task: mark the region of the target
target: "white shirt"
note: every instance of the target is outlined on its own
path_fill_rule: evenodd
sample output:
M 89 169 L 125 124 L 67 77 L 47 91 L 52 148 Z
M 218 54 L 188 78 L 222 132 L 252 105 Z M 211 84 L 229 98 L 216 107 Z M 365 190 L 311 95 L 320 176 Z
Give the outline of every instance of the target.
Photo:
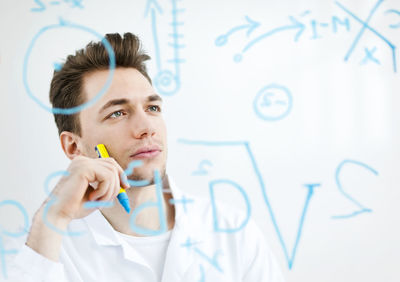
M 193 281 L 216 282 L 226 281 L 233 282 L 237 281 L 256 282 L 280 282 L 284 280 L 277 263 L 265 241 L 262 233 L 251 219 L 243 228 L 236 232 L 230 233 L 214 231 L 214 222 L 212 206 L 209 200 L 184 196 L 194 201 L 187 204 L 186 209 L 179 203 L 175 203 L 175 224 L 167 248 L 161 282 Z M 45 282 L 64 281 L 82 282 L 97 281 L 144 281 L 154 282 L 159 281 L 156 274 L 139 250 L 117 233 L 99 211 L 95 211 L 85 218 L 73 221 L 68 225 L 69 231 L 83 231 L 84 235 L 76 236 L 64 236 L 60 254 L 60 262 L 54 262 L 37 253 L 24 244 L 11 265 L 8 265 L 8 281 L 34 282 L 41 281 Z M 225 228 L 237 228 L 243 221 L 244 216 L 235 209 L 222 206 L 218 206 L 219 224 Z M 182 198 L 181 191 L 170 180 L 170 186 L 175 202 Z
M 166 254 L 172 231 L 168 231 L 160 235 L 153 236 L 139 237 L 128 235 L 118 232 L 116 233 L 119 235 L 134 249 L 141 255 L 148 266 L 155 274 L 157 278 L 157 281 L 161 281 L 162 274 L 166 256 Z

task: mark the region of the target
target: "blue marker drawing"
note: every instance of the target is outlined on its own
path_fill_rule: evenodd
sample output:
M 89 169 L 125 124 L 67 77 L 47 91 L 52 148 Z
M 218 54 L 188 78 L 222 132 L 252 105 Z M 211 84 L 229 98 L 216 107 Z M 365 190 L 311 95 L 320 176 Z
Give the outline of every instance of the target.
M 94 104 L 103 96 L 110 86 L 111 84 L 115 69 L 115 55 L 113 50 L 111 46 L 107 40 L 101 35 L 92 29 L 84 26 L 71 23 L 64 20 L 61 17 L 58 24 L 51 25 L 41 28 L 39 32 L 35 35 L 31 42 L 25 55 L 23 66 L 23 83 L 26 91 L 29 97 L 35 101 L 38 105 L 47 111 L 54 114 L 62 114 L 69 115 L 77 113 L 84 109 L 89 107 Z M 109 71 L 106 83 L 96 96 L 87 102 L 75 107 L 69 108 L 54 108 L 47 106 L 36 97 L 32 92 L 29 86 L 27 79 L 27 75 L 29 58 L 31 54 L 33 48 L 37 40 L 46 32 L 53 29 L 59 29 L 61 28 L 70 28 L 84 31 L 94 35 L 99 38 L 105 47 L 108 53 L 109 57 Z
M 335 0 L 335 4 L 350 16 L 362 25 L 361 29 L 356 36 L 345 56 L 344 60 L 348 61 L 365 31 L 367 30 L 371 32 L 384 42 L 391 49 L 392 55 L 393 72 L 397 72 L 396 50 L 396 46 L 380 33 L 369 25 L 370 20 L 384 0 L 378 0 L 370 12 L 366 20 L 362 20 L 359 18 L 352 12 L 345 7 L 339 2 Z M 243 49 L 242 52 L 234 55 L 233 60 L 237 63 L 242 61 L 244 53 L 245 53 L 256 44 L 264 39 L 281 32 L 289 30 L 297 30 L 294 39 L 295 43 L 303 33 L 306 27 L 304 24 L 292 16 L 289 16 L 290 24 L 278 27 L 264 33 L 248 42 Z M 347 31 L 350 31 L 350 23 L 347 17 L 342 20 L 336 16 L 332 16 L 332 21 L 331 21 L 333 33 L 337 33 L 338 25 L 341 25 L 345 27 Z M 329 28 L 329 23 L 325 22 L 317 22 L 314 18 L 310 23 L 312 31 L 312 35 L 311 39 L 316 39 L 321 38 L 317 30 L 317 27 Z M 227 43 L 227 37 L 222 35 L 217 38 L 215 43 L 217 46 L 221 46 Z M 386 13 L 400 15 L 400 11 L 398 10 L 391 9 L 386 11 Z M 299 16 L 303 17 L 311 13 L 308 9 Z M 400 21 L 399 23 L 390 25 L 391 28 L 400 28 Z M 377 64 L 379 60 L 372 60 Z
M 35 0 L 34 1 L 38 6 L 30 9 L 33 12 L 42 12 L 46 10 L 46 7 L 42 0 Z M 63 0 L 64 3 L 68 3 L 72 4 L 69 6 L 72 8 L 78 8 L 82 9 L 84 8 L 82 5 L 83 0 Z M 49 5 L 56 6 L 60 5 L 62 3 L 59 1 L 51 1 L 50 0 Z
M 296 237 L 295 243 L 293 247 L 292 253 L 292 257 L 288 260 L 289 264 L 289 269 L 291 269 L 292 268 L 296 253 L 297 253 L 297 247 L 300 241 L 302 231 L 306 214 L 307 209 L 308 211 L 308 207 L 311 197 L 313 196 L 314 190 L 315 187 L 319 187 L 320 186 L 319 182 L 314 184 L 305 184 L 304 186 L 308 189 L 306 198 L 302 214 L 300 220 L 298 230 Z M 286 256 L 288 259 L 287 255 Z
M 375 63 L 380 65 L 380 61 L 373 55 L 376 50 L 376 47 L 374 47 L 371 50 L 366 47 L 364 49 L 365 53 L 365 57 L 364 58 L 360 63 L 362 65 L 366 64 L 367 62 L 371 61 Z
M 46 194 L 46 195 L 50 196 L 51 195 L 51 191 L 49 190 L 50 182 L 53 178 L 61 176 L 68 176 L 69 174 L 69 172 L 64 170 L 60 171 L 56 171 L 49 174 L 46 178 L 44 184 L 44 190 Z
M 315 20 L 311 20 L 311 24 L 313 35 L 311 38 L 312 39 L 317 39 L 322 38 L 317 32 L 317 28 L 318 26 L 323 27 L 329 27 L 329 24 L 327 23 L 319 23 Z
M 338 24 L 343 25 L 345 26 L 347 31 L 350 31 L 350 23 L 349 18 L 346 17 L 343 21 L 341 20 L 336 16 L 332 16 L 332 31 L 335 33 L 337 33 L 338 28 Z
M 144 15 L 146 18 L 150 10 L 158 10 L 158 11 L 161 15 L 162 13 L 163 12 L 161 7 L 157 1 L 158 0 L 147 0 L 146 7 Z M 154 34 L 153 35 L 154 37 Z
M 157 0 L 148 0 L 146 4 L 145 17 L 147 17 L 149 13 L 150 10 L 151 14 L 152 32 L 154 42 L 156 55 L 155 54 L 156 60 L 156 65 L 158 70 L 162 69 L 161 68 L 161 57 L 159 44 L 157 32 L 157 23 L 156 19 L 157 17 L 157 13 L 161 14 L 163 13 L 162 9 L 158 3 L 157 4 Z
M 53 178 L 61 176 L 68 176 L 70 172 L 66 171 L 57 171 L 48 175 L 45 181 L 44 185 L 44 189 L 47 195 L 50 196 L 49 201 L 46 203 L 42 219 L 47 226 L 58 233 L 65 236 L 79 236 L 85 233 L 82 231 L 75 231 L 67 232 L 59 229 L 52 224 L 47 220 L 47 216 L 49 209 L 57 200 L 55 196 L 51 194 L 49 187 L 50 182 Z M 87 209 L 94 208 L 111 207 L 114 203 L 111 201 L 88 201 L 82 206 Z M 142 165 L 143 162 L 139 160 L 135 160 L 130 163 L 124 173 L 129 176 L 133 173 L 133 169 Z M 143 180 L 137 181 L 128 179 L 128 183 L 132 186 L 140 187 L 141 186 L 145 186 L 151 183 L 147 180 Z M 138 209 L 137 213 L 142 209 L 150 205 L 150 206 L 154 203 L 146 203 Z M 134 218 L 137 216 L 135 214 Z
M 54 70 L 58 72 L 59 71 L 62 69 L 63 65 L 62 63 L 54 62 L 53 67 L 54 65 Z
M 185 243 L 181 244 L 181 247 L 184 247 L 190 250 L 192 247 L 196 245 L 202 243 L 200 242 L 192 242 L 192 241 L 190 237 L 188 237 Z
M 29 226 L 30 223 L 28 214 L 26 210 L 21 203 L 18 202 L 14 200 L 3 200 L 5 201 L 0 201 L 0 207 L 8 205 L 13 206 L 14 206 L 22 213 L 24 220 L 24 226 L 20 229 L 23 231 L 17 232 L 10 232 L 6 230 L 0 225 L 0 235 L 3 235 L 11 237 L 19 237 L 24 235 L 28 232 Z
M 206 254 L 196 247 L 194 247 L 193 250 L 196 253 L 200 256 L 206 261 L 220 272 L 224 272 L 223 271 L 221 267 L 218 262 L 218 256 L 222 253 L 219 251 L 214 252 L 214 254 L 212 258 L 206 255 Z
M 247 16 L 245 16 L 247 23 L 239 26 L 237 26 L 231 29 L 226 33 L 219 36 L 217 38 L 215 41 L 215 45 L 218 46 L 222 46 L 226 44 L 228 40 L 229 36 L 230 36 L 235 33 L 242 30 L 247 30 L 246 34 L 247 38 L 254 30 L 260 26 L 260 23 L 251 19 Z
M 207 166 L 211 167 L 212 165 L 211 161 L 207 160 L 202 160 L 199 164 L 198 170 L 192 172 L 192 175 L 207 175 L 208 173 Z
M 205 279 L 205 271 L 203 265 L 200 264 L 199 266 L 200 268 L 200 277 L 199 282 L 203 282 L 207 281 Z
M 354 204 L 354 205 L 358 207 L 358 210 L 354 211 L 355 212 L 349 214 L 339 215 L 332 216 L 332 219 L 344 219 L 354 217 L 360 214 L 368 212 L 368 213 L 373 211 L 372 210 L 368 208 L 367 208 L 351 196 L 351 195 L 344 191 L 342 184 L 339 178 L 341 172 L 344 166 L 344 165 L 349 164 L 357 165 L 366 169 L 373 173 L 373 174 L 378 175 L 378 172 L 374 169 L 366 164 L 363 163 L 355 160 L 343 160 L 339 165 L 336 170 L 335 175 L 335 179 L 337 186 L 339 190 L 344 196 L 346 198 Z
M 394 72 L 397 72 L 396 59 L 396 46 L 387 39 L 373 28 L 369 26 L 369 22 L 379 6 L 384 0 L 378 0 L 375 5 L 371 10 L 366 20 L 364 21 L 359 18 L 352 12 L 345 7 L 340 3 L 337 1 L 335 1 L 336 5 L 338 6 L 344 11 L 357 21 L 362 25 L 362 27 L 358 34 L 357 34 L 346 55 L 345 56 L 344 60 L 347 62 L 360 40 L 365 30 L 369 30 L 379 38 L 385 42 L 390 48 L 392 52 L 392 56 L 393 68 Z
M 178 14 L 184 12 L 184 9 L 178 8 L 177 3 L 178 0 L 171 0 L 172 6 L 172 21 L 170 24 L 172 27 L 172 31 L 168 36 L 172 38 L 172 42 L 168 43 L 168 46 L 172 47 L 173 51 L 173 58 L 166 61 L 172 64 L 174 68 L 173 71 L 162 66 L 160 46 L 157 33 L 157 13 L 162 14 L 162 9 L 156 0 L 147 0 L 145 15 L 147 17 L 150 10 L 151 17 L 152 31 L 155 47 L 155 51 L 157 71 L 154 81 L 155 86 L 162 95 L 170 96 L 176 94 L 179 90 L 181 86 L 181 81 L 180 64 L 186 61 L 180 57 L 180 50 L 186 46 L 179 41 L 184 35 L 178 32 L 178 26 L 183 26 L 183 22 L 178 20 Z
M 398 10 L 391 9 L 389 10 L 388 10 L 384 13 L 389 14 L 394 14 L 398 16 L 400 16 L 400 11 Z M 400 28 L 400 21 L 396 24 L 390 24 L 389 27 L 395 29 Z
M 45 205 L 43 214 L 42 219 L 45 225 L 49 228 L 63 236 L 80 236 L 84 234 L 86 232 L 80 231 L 64 231 L 56 227 L 51 223 L 48 221 L 47 217 L 50 207 L 56 203 L 57 201 L 57 199 L 54 195 L 50 196 L 49 200 Z
M 192 242 L 190 238 L 191 237 L 188 237 L 185 243 L 181 244 L 181 246 L 187 248 L 188 250 L 192 250 L 200 256 L 206 261 L 218 270 L 218 271 L 223 272 L 223 271 L 218 262 L 218 256 L 221 255 L 221 251 L 218 251 L 214 252 L 214 254 L 212 258 L 208 256 L 198 248 L 195 246 L 200 243 L 198 242 Z
M 57 171 L 48 175 L 45 181 L 44 185 L 44 189 L 47 195 L 49 195 L 49 199 L 45 205 L 42 217 L 42 219 L 44 223 L 47 227 L 60 234 L 64 236 L 79 236 L 84 234 L 86 232 L 80 231 L 64 231 L 56 227 L 51 223 L 48 221 L 47 216 L 50 208 L 56 201 L 57 203 L 57 197 L 53 195 L 51 195 L 51 193 L 49 189 L 49 184 L 51 180 L 52 179 L 59 176 L 68 176 L 70 172 L 66 171 Z
M 131 230 L 138 234 L 149 236 L 153 236 L 158 235 L 164 233 L 168 230 L 166 220 L 166 216 L 164 212 L 162 204 L 163 202 L 162 182 L 160 174 L 158 170 L 154 170 L 154 180 L 156 187 L 157 202 L 153 202 L 149 201 L 142 204 L 133 210 L 130 217 L 130 226 Z M 160 230 L 153 230 L 146 228 L 141 227 L 136 225 L 135 220 L 138 215 L 142 210 L 151 207 L 157 207 L 158 211 L 160 223 Z
M 82 5 L 83 0 L 62 0 L 66 3 L 71 3 L 70 7 L 74 8 L 78 8 L 83 9 L 84 7 Z
M 187 213 L 187 207 L 186 205 L 190 203 L 194 203 L 194 199 L 186 198 L 184 194 L 181 199 L 171 199 L 170 198 L 169 203 L 173 205 L 180 204 L 182 204 L 184 209 L 184 212 Z
M 296 30 L 297 32 L 294 37 L 294 41 L 298 41 L 299 38 L 303 32 L 305 28 L 305 25 L 297 20 L 292 16 L 289 16 L 289 20 L 291 21 L 291 24 L 275 28 L 267 32 L 262 34 L 249 42 L 243 49 L 241 54 L 236 54 L 234 57 L 235 62 L 240 62 L 242 59 L 243 54 L 249 50 L 249 49 L 262 40 L 275 34 L 278 33 L 289 30 Z
M 228 141 L 224 142 L 220 141 L 202 141 L 196 140 L 178 139 L 178 142 L 188 145 L 192 145 L 212 147 L 227 147 L 225 146 L 234 147 L 245 148 L 248 155 L 257 178 L 260 185 L 264 201 L 266 204 L 273 225 L 286 258 L 288 265 L 289 269 L 291 269 L 293 265 L 296 252 L 297 252 L 297 245 L 299 244 L 304 222 L 309 205 L 311 199 L 314 194 L 314 188 L 321 185 L 319 184 L 307 184 L 305 185 L 308 190 L 307 195 L 301 217 L 299 223 L 299 225 L 294 246 L 290 256 L 287 250 L 286 244 L 282 236 L 271 205 L 269 200 L 264 182 L 252 151 L 250 147 L 249 142 L 245 141 Z
M 396 50 L 396 46 L 380 33 L 369 25 L 370 20 L 384 0 L 378 0 L 375 5 L 371 10 L 366 20 L 362 20 L 344 6 L 339 2 L 335 0 L 335 4 L 363 26 L 356 36 L 345 56 L 344 60 L 348 61 L 365 31 L 367 30 L 371 32 L 384 42 L 392 50 L 392 63 L 394 72 L 397 72 Z M 235 54 L 233 58 L 234 62 L 241 62 L 245 53 L 256 44 L 262 40 L 278 33 L 289 30 L 298 30 L 293 41 L 298 41 L 299 38 L 305 30 L 305 25 L 294 17 L 289 15 L 289 17 L 291 24 L 278 27 L 264 33 L 248 42 L 243 49 L 241 53 Z M 347 17 L 342 20 L 336 16 L 332 16 L 332 31 L 337 34 L 338 25 L 341 25 L 345 27 L 347 31 L 350 31 L 350 23 Z M 329 23 L 325 23 L 323 22 L 319 23 L 315 20 L 311 20 L 312 35 L 311 39 L 316 39 L 321 38 L 317 31 L 317 27 L 322 27 L 326 28 L 329 27 Z M 217 46 L 221 46 L 227 43 L 227 37 L 221 34 L 217 39 L 215 43 Z M 398 10 L 391 9 L 386 11 L 386 13 L 400 15 L 400 11 Z M 390 25 L 391 28 L 400 28 L 400 21 L 399 23 Z M 301 18 L 309 14 L 309 9 L 300 15 Z M 377 60 L 372 60 L 377 64 Z
M 241 62 L 243 58 L 243 54 L 249 50 L 253 46 L 258 43 L 262 40 L 266 38 L 281 32 L 293 30 L 297 31 L 294 38 L 294 41 L 297 42 L 305 30 L 306 29 L 306 25 L 293 16 L 289 16 L 290 24 L 278 27 L 264 33 L 248 42 L 243 49 L 242 52 L 234 55 L 233 60 L 236 62 Z M 330 24 L 332 25 L 332 30 L 335 34 L 338 29 L 338 25 L 342 25 L 345 26 L 346 30 L 350 32 L 350 23 L 347 17 L 342 20 L 336 16 L 332 16 L 331 23 L 325 22 L 318 22 L 316 19 L 310 20 L 310 24 L 312 35 L 309 39 L 315 39 L 322 38 L 318 32 L 318 27 L 325 28 L 329 28 Z M 245 26 L 240 26 L 234 28 L 226 34 L 220 35 L 215 41 L 215 45 L 220 46 L 225 45 L 228 40 L 228 35 L 231 35 L 232 31 L 236 32 L 240 28 L 244 28 Z M 251 20 L 247 16 L 249 23 L 248 28 L 258 27 L 260 24 Z M 302 18 L 309 15 L 312 11 L 307 10 L 302 12 L 299 17 Z
M 290 112 L 292 108 L 293 100 L 292 96 L 289 90 L 285 87 L 281 85 L 273 83 L 262 88 L 257 94 L 254 100 L 253 104 L 253 108 L 257 116 L 262 119 L 266 121 L 277 121 L 282 119 L 286 117 Z
M 12 249 L 6 250 L 4 245 L 3 242 L 2 236 L 0 236 L 0 262 L 2 270 L 3 276 L 6 279 L 8 279 L 7 270 L 6 264 L 5 255 L 17 254 L 19 252 L 15 249 Z
M 133 174 L 133 171 L 135 167 L 140 167 L 143 163 L 143 161 L 139 160 L 135 160 L 131 162 L 130 162 L 126 170 L 124 171 L 125 175 L 129 176 Z M 150 181 L 146 180 L 132 180 L 128 179 L 128 182 L 131 187 L 137 187 L 146 186 L 150 184 Z
M 300 14 L 300 17 L 303 17 L 308 15 L 312 12 L 309 10 L 308 10 L 304 11 L 304 12 Z
M 43 4 L 41 0 L 34 0 L 34 1 L 38 6 L 39 7 L 31 8 L 32 13 L 33 12 L 41 12 L 45 10 L 46 8 L 44 4 Z
M 110 201 L 88 201 L 84 203 L 84 208 L 88 209 L 95 208 L 111 207 L 114 206 L 114 202 Z
M 230 180 L 226 179 L 218 179 L 220 180 L 216 180 L 210 181 L 209 186 L 210 196 L 212 207 L 212 211 L 214 222 L 214 231 L 219 232 L 233 233 L 238 231 L 245 227 L 246 226 L 251 215 L 251 206 L 247 195 L 242 187 L 236 183 Z M 241 193 L 242 196 L 245 201 L 246 205 L 246 213 L 247 215 L 239 227 L 226 229 L 228 228 L 221 228 L 218 223 L 217 209 L 215 201 L 214 190 L 214 186 L 218 184 L 228 184 L 232 186 Z

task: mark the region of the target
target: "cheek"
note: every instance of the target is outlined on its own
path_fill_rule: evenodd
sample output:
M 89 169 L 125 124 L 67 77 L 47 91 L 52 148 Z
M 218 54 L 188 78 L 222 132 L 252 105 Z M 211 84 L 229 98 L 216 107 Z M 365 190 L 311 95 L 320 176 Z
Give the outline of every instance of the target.
M 92 143 L 92 142 L 85 140 L 83 146 L 82 150 L 83 150 L 84 155 L 91 158 L 97 158 L 98 156 L 94 148 L 95 144 Z
M 164 120 L 158 124 L 158 131 L 164 140 L 168 139 L 167 138 L 167 130 L 166 125 Z

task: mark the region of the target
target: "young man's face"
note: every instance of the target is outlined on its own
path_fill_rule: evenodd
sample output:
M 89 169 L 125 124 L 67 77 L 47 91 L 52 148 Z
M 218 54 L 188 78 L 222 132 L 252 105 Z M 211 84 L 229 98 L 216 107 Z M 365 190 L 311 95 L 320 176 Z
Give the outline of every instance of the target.
M 144 162 L 141 167 L 135 167 L 132 174 L 127 178 L 138 180 L 146 179 L 152 181 L 156 168 L 163 177 L 165 172 L 167 153 L 166 126 L 162 116 L 161 99 L 155 92 L 148 80 L 137 70 L 133 68 L 117 68 L 110 87 L 96 104 L 82 111 L 79 116 L 81 127 L 81 145 L 84 155 L 91 157 L 97 157 L 94 147 L 100 143 L 105 145 L 110 156 L 114 158 L 124 170 L 133 160 L 140 160 Z M 103 87 L 107 79 L 109 70 L 96 71 L 85 76 L 83 82 L 83 94 L 87 101 L 96 96 Z

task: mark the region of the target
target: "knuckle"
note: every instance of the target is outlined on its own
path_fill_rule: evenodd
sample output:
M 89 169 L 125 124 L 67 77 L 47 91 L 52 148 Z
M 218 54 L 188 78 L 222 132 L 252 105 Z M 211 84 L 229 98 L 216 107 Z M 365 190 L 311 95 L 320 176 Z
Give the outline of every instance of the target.
M 110 169 L 113 175 L 118 174 L 118 170 L 115 166 L 111 166 Z
M 121 167 L 120 166 L 117 161 L 113 158 L 110 158 L 111 163 L 112 163 L 117 170 Z
M 115 173 L 114 169 L 110 168 L 112 169 L 108 170 L 108 176 L 110 180 L 114 179 Z
M 108 160 L 107 161 L 112 164 L 116 164 L 116 162 L 114 158 L 110 157 L 106 159 Z

